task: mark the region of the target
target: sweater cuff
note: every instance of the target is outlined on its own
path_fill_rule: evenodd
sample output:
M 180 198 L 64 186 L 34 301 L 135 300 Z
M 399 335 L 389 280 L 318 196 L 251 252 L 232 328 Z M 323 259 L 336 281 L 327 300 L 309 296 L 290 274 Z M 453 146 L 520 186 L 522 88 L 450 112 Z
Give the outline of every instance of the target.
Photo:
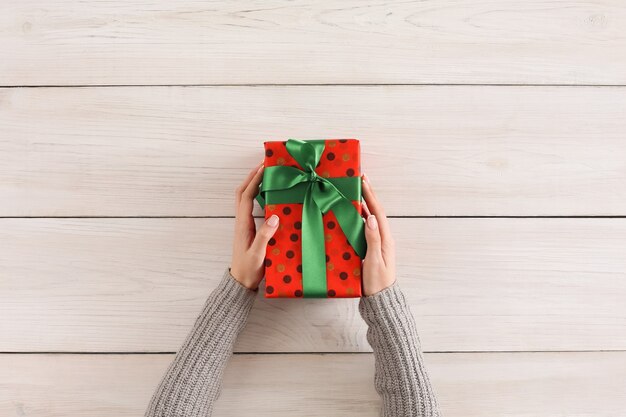
M 360 299 L 359 306 L 359 311 L 362 317 L 369 325 L 377 323 L 381 321 L 387 321 L 386 317 L 389 312 L 394 312 L 398 315 L 410 314 L 408 305 L 405 297 L 396 279 L 392 285 L 376 293 L 369 296 L 365 296 Z
M 215 293 L 222 304 L 228 308 L 237 311 L 241 314 L 246 315 L 251 308 L 258 293 L 258 290 L 252 290 L 244 286 L 235 279 L 230 272 L 230 267 L 226 267 L 223 273 L 222 279 L 215 290 Z

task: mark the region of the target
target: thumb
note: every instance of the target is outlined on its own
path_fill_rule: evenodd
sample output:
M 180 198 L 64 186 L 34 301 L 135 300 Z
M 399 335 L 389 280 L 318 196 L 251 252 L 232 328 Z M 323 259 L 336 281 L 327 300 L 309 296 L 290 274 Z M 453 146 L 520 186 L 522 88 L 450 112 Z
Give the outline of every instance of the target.
M 375 216 L 370 214 L 366 220 L 365 230 L 365 234 L 367 245 L 367 249 L 366 258 L 372 259 L 377 258 L 382 259 L 381 241 L 381 237 L 379 229 L 377 220 Z
M 279 222 L 279 217 L 274 214 L 267 219 L 261 226 L 257 232 L 253 242 L 251 246 L 251 250 L 255 253 L 261 256 L 265 256 L 265 249 L 269 241 L 272 237 L 278 228 Z

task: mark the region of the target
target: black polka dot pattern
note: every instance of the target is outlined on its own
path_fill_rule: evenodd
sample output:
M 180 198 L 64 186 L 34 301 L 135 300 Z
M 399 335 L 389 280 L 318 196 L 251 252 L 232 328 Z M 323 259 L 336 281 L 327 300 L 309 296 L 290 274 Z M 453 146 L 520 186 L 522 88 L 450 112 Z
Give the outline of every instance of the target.
M 286 253 L 286 257 L 290 259 L 291 259 L 295 256 L 295 252 L 291 250 L 288 250 Z
M 268 294 L 272 294 L 274 292 L 274 288 L 271 286 L 267 286 L 266 289 L 266 293 Z
M 283 281 L 286 283 L 290 283 L 292 279 L 290 275 L 286 275 L 283 277 Z
M 273 152 L 271 149 L 267 149 L 265 152 L 265 155 L 268 157 L 272 157 L 274 153 Z
M 341 272 L 339 276 L 340 276 L 340 279 L 345 280 L 348 278 L 348 274 L 345 272 Z
M 283 212 L 286 216 L 287 215 L 291 214 L 292 211 L 290 207 L 285 207 L 283 208 Z
M 290 235 L 290 240 L 294 242 L 299 240 L 297 239 L 299 239 L 297 234 L 294 233 Z
M 336 291 L 332 289 L 331 289 L 329 290 L 328 291 L 328 296 L 333 297 L 336 295 Z
M 352 177 L 356 174 L 355 173 L 354 169 L 350 168 L 346 170 L 346 174 L 348 177 Z

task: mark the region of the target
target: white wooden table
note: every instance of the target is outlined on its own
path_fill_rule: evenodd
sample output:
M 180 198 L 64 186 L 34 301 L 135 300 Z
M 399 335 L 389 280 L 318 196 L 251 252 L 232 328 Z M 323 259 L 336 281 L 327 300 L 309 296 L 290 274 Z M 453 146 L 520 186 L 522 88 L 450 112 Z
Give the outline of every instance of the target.
M 266 139 L 352 137 L 362 139 L 362 164 L 386 206 L 398 244 L 399 278 L 416 316 L 428 367 L 446 417 L 530 416 L 624 416 L 626 408 L 626 5 L 621 0 L 495 1 L 426 0 L 417 2 L 242 0 L 203 1 L 125 0 L 3 0 L 0 9 L 0 416 L 140 417 L 154 389 L 230 258 L 234 188 L 262 155 L 262 142 Z M 258 299 L 229 367 L 216 416 L 376 416 L 379 399 L 373 388 L 373 361 L 355 300 L 266 300 Z

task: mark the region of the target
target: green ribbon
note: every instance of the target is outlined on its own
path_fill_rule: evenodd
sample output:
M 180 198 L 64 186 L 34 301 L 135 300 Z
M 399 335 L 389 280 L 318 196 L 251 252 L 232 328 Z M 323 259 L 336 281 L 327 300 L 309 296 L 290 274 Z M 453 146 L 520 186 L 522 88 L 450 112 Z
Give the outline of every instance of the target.
M 361 185 L 360 178 L 350 177 L 328 178 L 320 177 L 315 171 L 325 147 L 325 140 L 312 140 L 308 141 L 289 139 L 286 143 L 287 150 L 303 169 L 286 166 L 277 166 L 265 167 L 260 190 L 256 198 L 263 209 L 266 204 L 295 203 L 303 202 L 301 234 L 302 238 L 302 258 L 303 292 L 304 297 L 327 297 L 325 248 L 324 229 L 322 215 L 329 211 L 333 212 L 343 232 L 359 257 L 363 259 L 367 250 L 364 232 L 364 221 L 350 200 L 361 200 Z

